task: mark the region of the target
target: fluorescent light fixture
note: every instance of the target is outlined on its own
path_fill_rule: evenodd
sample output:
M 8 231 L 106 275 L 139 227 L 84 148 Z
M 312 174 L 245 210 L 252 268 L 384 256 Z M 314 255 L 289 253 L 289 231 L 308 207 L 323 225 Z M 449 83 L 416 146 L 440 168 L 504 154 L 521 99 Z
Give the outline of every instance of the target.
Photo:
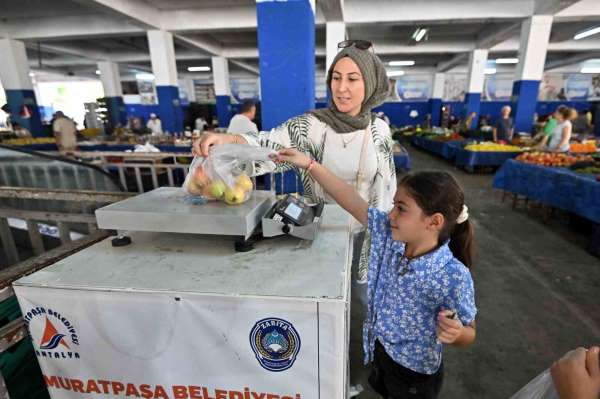
M 600 67 L 583 67 L 580 71 L 581 73 L 588 74 L 600 74 Z
M 35 73 L 33 72 L 29 72 L 29 76 L 32 77 L 36 76 L 35 75 Z
M 417 42 L 421 41 L 424 37 L 426 34 L 428 30 L 427 28 L 423 28 L 419 27 L 414 32 L 412 36 L 412 40 L 413 39 Z
M 402 61 L 392 61 L 388 63 L 388 65 L 393 66 L 411 66 L 415 65 L 415 61 L 411 60 L 404 60 Z
M 100 70 L 96 70 L 95 73 L 97 75 L 101 75 L 101 74 Z
M 496 64 L 517 64 L 519 60 L 517 59 L 519 58 L 499 58 L 495 60 Z
M 208 66 L 191 66 L 193 67 L 189 67 L 186 69 L 190 72 L 206 72 L 211 70 L 212 69 Z
M 496 68 L 485 68 L 484 70 L 484 74 L 489 75 L 491 74 L 495 74 L 496 72 Z
M 154 80 L 155 78 L 153 74 L 147 73 L 137 73 L 135 76 L 137 80 Z
M 599 33 L 600 33 L 600 26 L 593 28 L 581 32 L 576 34 L 574 37 L 575 40 L 579 40 L 593 35 Z
M 388 71 L 387 74 L 388 77 L 391 77 L 402 76 L 406 73 L 403 71 Z

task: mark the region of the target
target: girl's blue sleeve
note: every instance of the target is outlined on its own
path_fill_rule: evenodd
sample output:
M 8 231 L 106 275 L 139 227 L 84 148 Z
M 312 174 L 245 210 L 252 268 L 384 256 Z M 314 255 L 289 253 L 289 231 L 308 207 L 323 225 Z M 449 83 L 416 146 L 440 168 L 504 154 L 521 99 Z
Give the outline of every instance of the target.
M 457 264 L 450 267 L 449 285 L 445 301 L 444 309 L 456 311 L 459 318 L 464 326 L 471 324 L 475 319 L 477 313 L 477 309 L 475 303 L 475 299 L 474 284 L 469 270 L 458 261 Z

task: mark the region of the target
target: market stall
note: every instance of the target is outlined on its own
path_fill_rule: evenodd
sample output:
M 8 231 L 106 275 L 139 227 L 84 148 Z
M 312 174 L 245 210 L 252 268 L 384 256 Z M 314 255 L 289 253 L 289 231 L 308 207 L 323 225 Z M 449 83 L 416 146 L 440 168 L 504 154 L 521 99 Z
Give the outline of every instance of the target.
M 221 398 L 245 399 L 249 397 L 279 399 L 346 398 L 348 361 L 349 291 L 350 265 L 352 259 L 348 214 L 336 205 L 326 205 L 321 218 L 317 241 L 307 241 L 286 235 L 257 241 L 250 252 L 236 252 L 234 242 L 254 229 L 263 214 L 275 200 L 270 193 L 256 192 L 247 203 L 231 207 L 219 202 L 198 206 L 184 204 L 182 189 L 162 188 L 97 211 L 99 228 L 118 228 L 132 243 L 106 239 L 14 283 L 14 288 L 31 334 L 36 354 L 53 399 L 68 398 L 83 394 L 88 397 Z
M 572 170 L 566 167 L 587 158 L 558 154 L 524 155 L 521 160 L 507 160 L 495 175 L 493 187 L 540 202 L 547 205 L 573 213 L 591 221 L 595 224 L 595 236 L 591 239 L 590 251 L 600 255 L 600 167 L 595 174 L 593 169 L 584 168 Z M 537 162 L 535 156 L 539 156 Z
M 478 167 L 484 166 L 487 167 L 497 167 L 502 165 L 506 160 L 514 158 L 522 152 L 521 148 L 515 146 L 485 142 L 478 144 L 468 144 L 461 148 L 457 148 L 454 161 L 456 166 L 463 168 L 472 173 Z
M 415 135 L 412 139 L 412 144 L 431 153 L 438 155 L 448 160 L 452 160 L 455 157 L 457 150 L 464 139 L 458 135 L 452 136 L 446 139 L 441 135 Z

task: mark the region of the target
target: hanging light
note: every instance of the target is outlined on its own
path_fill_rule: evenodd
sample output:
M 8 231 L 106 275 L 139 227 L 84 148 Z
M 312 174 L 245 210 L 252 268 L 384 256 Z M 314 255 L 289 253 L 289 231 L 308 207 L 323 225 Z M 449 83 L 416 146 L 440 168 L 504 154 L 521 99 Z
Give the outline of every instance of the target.
M 412 38 L 415 42 L 419 42 L 424 38 L 428 31 L 428 29 L 427 28 L 419 27 L 413 32 Z

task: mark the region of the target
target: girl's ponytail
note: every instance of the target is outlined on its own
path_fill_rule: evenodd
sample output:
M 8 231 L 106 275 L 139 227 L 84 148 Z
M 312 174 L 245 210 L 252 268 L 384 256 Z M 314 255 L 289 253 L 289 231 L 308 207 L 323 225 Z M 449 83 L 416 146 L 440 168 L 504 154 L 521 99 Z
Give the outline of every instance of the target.
M 472 270 L 474 263 L 475 252 L 474 237 L 474 229 L 472 224 L 468 219 L 462 223 L 455 225 L 450 237 L 449 247 L 455 257 L 463 263 L 467 267 Z

